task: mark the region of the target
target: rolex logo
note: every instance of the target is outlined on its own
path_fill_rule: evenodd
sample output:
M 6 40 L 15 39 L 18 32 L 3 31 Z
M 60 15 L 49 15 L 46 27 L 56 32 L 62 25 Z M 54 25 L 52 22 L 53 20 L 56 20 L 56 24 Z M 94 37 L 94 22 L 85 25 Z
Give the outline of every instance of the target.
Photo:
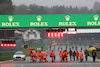
M 66 21 L 69 21 L 70 20 L 70 16 L 68 15 L 65 16 Z
M 14 17 L 10 16 L 8 18 L 11 23 L 13 20 L 13 18 Z
M 37 18 L 37 21 L 41 21 L 42 17 L 40 16 L 35 17 Z
M 93 16 L 95 21 L 97 21 L 99 17 L 98 15 L 95 15 Z

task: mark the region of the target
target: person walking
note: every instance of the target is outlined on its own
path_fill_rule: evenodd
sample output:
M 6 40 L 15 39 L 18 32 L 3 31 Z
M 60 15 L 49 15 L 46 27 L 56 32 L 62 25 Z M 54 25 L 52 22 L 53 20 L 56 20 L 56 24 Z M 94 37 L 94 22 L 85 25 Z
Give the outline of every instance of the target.
M 36 55 L 34 51 L 33 56 L 34 62 L 35 60 Z
M 73 54 L 73 58 L 75 62 L 75 60 L 76 52 L 74 51 Z
M 72 61 L 72 53 L 71 48 L 69 52 L 70 56 L 70 61 Z
M 95 61 L 95 59 L 97 55 L 94 49 L 92 52 L 93 60 L 94 63 Z
M 78 61 L 79 54 L 78 50 L 77 52 L 76 50 L 76 57 Z
M 35 55 L 35 63 L 37 60 L 38 56 L 38 52 L 36 50 Z
M 65 61 L 65 49 L 63 52 L 63 61 Z
M 48 63 L 47 58 L 47 51 L 45 51 L 43 57 L 46 63 L 47 61 Z
M 79 53 L 80 58 L 80 62 L 84 61 L 83 60 L 83 55 L 84 55 L 82 51 L 82 49 Z
M 65 57 L 65 60 L 67 63 L 68 59 L 68 53 L 69 53 L 66 49 L 65 51 L 65 55 L 64 53 Z
M 59 55 L 60 57 L 60 61 L 62 62 L 63 57 L 63 53 L 60 49 Z
M 33 52 L 31 51 L 29 55 L 30 55 L 30 62 L 34 62 L 33 56 Z
M 88 60 L 88 56 L 89 54 L 87 48 L 85 51 L 85 56 L 86 62 Z
M 43 62 L 43 55 L 41 51 L 39 53 L 39 61 L 42 62 Z
M 53 50 L 50 52 L 50 57 L 52 58 L 52 62 L 54 62 L 54 58 L 55 54 Z

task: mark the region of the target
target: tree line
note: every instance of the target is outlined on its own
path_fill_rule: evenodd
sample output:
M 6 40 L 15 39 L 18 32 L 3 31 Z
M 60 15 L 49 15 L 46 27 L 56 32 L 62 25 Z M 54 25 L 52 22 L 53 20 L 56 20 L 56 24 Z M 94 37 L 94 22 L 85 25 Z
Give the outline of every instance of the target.
M 86 7 L 79 7 L 75 6 L 77 7 L 68 6 L 70 7 L 66 6 L 60 6 L 56 5 L 51 7 L 44 6 L 40 6 L 35 4 L 31 4 L 28 6 L 24 4 L 18 6 L 14 5 L 13 6 L 12 0 L 0 0 L 0 14 L 3 15 L 9 14 L 7 15 L 12 14 L 16 14 L 14 15 L 21 14 L 93 14 L 98 13 L 96 14 L 100 13 L 100 7 L 99 9 L 100 3 L 100 2 L 95 2 L 93 8 L 94 9 L 89 9 Z
M 58 5 L 50 7 L 40 6 L 33 4 L 29 5 L 29 6 L 22 4 L 23 5 L 15 6 L 14 7 L 15 11 L 14 9 L 14 14 L 93 14 L 94 12 L 91 8 L 90 10 L 86 7 L 80 7 L 82 8 L 75 7 L 69 6 L 71 7 L 65 6 L 58 6 Z

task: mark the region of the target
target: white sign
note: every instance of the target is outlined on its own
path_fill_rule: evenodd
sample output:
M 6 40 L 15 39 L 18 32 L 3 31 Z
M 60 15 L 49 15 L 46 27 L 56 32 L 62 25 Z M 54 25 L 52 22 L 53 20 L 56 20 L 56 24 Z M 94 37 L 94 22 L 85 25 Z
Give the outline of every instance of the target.
M 41 48 L 37 48 L 37 50 L 41 50 Z
M 67 35 L 76 35 L 77 33 L 77 28 L 67 28 Z

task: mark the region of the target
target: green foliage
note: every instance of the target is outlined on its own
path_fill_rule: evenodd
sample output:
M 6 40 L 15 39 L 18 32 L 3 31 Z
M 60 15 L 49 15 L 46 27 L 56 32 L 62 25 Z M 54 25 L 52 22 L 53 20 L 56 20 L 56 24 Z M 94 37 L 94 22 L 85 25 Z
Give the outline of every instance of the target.
M 27 49 L 23 48 L 23 51 L 26 56 L 29 56 L 30 50 L 25 50 Z
M 98 59 L 100 59 L 100 56 L 97 56 Z
M 89 56 L 92 57 L 92 51 L 89 51 Z

